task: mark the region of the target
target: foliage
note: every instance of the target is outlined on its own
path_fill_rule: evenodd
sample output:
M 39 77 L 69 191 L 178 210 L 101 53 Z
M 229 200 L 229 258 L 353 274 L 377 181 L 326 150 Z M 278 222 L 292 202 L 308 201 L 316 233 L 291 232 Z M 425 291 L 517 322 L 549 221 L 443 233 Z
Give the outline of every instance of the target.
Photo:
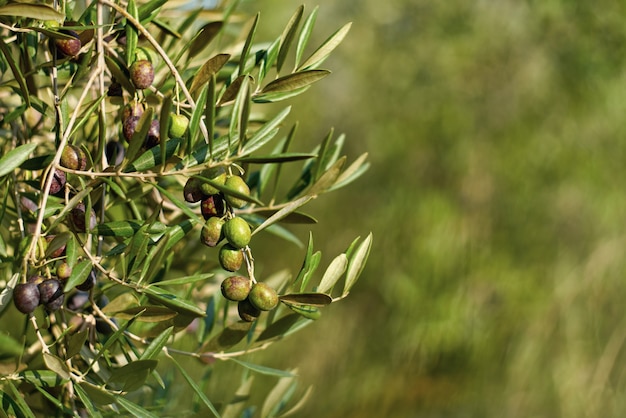
M 313 199 L 351 183 L 367 169 L 366 153 L 350 164 L 342 153 L 344 135 L 335 138 L 332 130 L 310 151 L 293 151 L 298 141 L 297 124 L 285 126 L 291 108 L 282 104 L 331 74 L 320 66 L 345 37 L 351 25 L 344 25 L 314 49 L 309 43 L 318 11 L 298 7 L 278 38 L 269 43 L 257 41 L 258 14 L 249 20 L 237 12 L 237 1 L 221 3 L 220 8 L 179 10 L 180 3 L 159 1 L 118 3 L 102 0 L 89 3 L 67 2 L 60 6 L 11 2 L 0 6 L 1 127 L 0 190 L 0 274 L 5 284 L 0 297 L 0 314 L 4 317 L 0 390 L 7 416 L 127 414 L 144 417 L 175 412 L 165 400 L 176 395 L 182 381 L 194 398 L 187 412 L 228 416 L 252 413 L 256 406 L 247 403 L 257 374 L 279 378 L 259 407 L 263 416 L 277 416 L 301 405 L 307 394 L 294 398 L 296 373 L 249 362 L 246 355 L 266 348 L 318 319 L 323 307 L 346 297 L 364 269 L 373 237 L 357 238 L 320 273 L 321 252 L 315 250 L 312 233 L 305 246 L 287 225 L 317 223 L 315 218 L 301 209 Z M 220 295 L 220 282 L 230 274 L 218 255 L 218 248 L 207 248 L 199 241 L 205 218 L 244 219 L 252 230 L 248 235 L 239 222 L 235 232 L 226 231 L 226 239 L 243 258 L 245 274 L 253 283 L 260 280 L 253 246 L 261 233 L 276 235 L 287 245 L 306 247 L 301 270 L 294 275 L 282 270 L 261 279 L 279 292 L 279 307 L 250 322 L 238 320 L 237 309 Z M 72 272 L 62 282 L 61 310 L 47 302 L 26 316 L 13 308 L 13 289 L 37 276 L 49 285 L 65 268 Z M 229 381 L 219 373 L 233 373 L 219 366 L 224 362 L 233 363 L 243 374 L 237 387 L 216 389 L 217 381 Z M 193 182 L 213 191 L 200 202 L 186 197 Z M 245 179 L 243 188 L 232 189 L 214 170 Z M 299 176 L 286 178 L 283 165 L 301 164 Z M 216 213 L 207 215 L 204 200 L 210 197 Z

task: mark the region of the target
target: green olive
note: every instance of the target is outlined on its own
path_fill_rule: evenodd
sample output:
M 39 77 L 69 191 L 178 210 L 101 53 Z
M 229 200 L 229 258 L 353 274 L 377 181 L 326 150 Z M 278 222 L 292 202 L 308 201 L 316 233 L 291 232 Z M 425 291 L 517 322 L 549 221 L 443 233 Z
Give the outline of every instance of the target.
M 234 247 L 239 248 L 243 248 L 248 245 L 251 239 L 251 229 L 247 222 L 242 217 L 235 217 L 225 221 L 223 228 L 223 233 L 228 242 Z
M 279 301 L 277 293 L 274 289 L 265 283 L 258 282 L 253 285 L 248 296 L 248 300 L 249 299 L 252 305 L 259 309 L 264 311 L 268 311 L 273 309 L 277 306 Z
M 181 114 L 172 114 L 170 118 L 170 122 L 168 132 L 170 138 L 182 138 L 185 134 L 188 128 L 189 123 L 189 119 L 185 116 Z
M 225 244 L 220 248 L 218 256 L 219 262 L 223 269 L 229 271 L 234 272 L 240 269 L 243 263 L 244 259 L 243 253 L 241 250 L 231 246 L 230 244 Z
M 202 172 L 201 176 L 209 179 L 215 183 L 220 185 L 224 185 L 226 180 L 226 172 L 223 167 L 213 167 L 215 168 L 208 169 Z M 201 188 L 202 192 L 207 195 L 214 195 L 220 192 L 217 188 L 210 184 L 202 181 Z
M 247 298 L 251 288 L 252 283 L 250 279 L 246 277 L 242 276 L 231 276 L 222 281 L 221 287 L 221 291 L 223 296 L 227 299 L 233 301 L 241 301 Z
M 249 187 L 243 179 L 239 176 L 229 176 L 226 180 L 224 185 L 228 188 L 234 191 L 242 194 L 248 196 L 250 195 L 250 191 Z M 230 206 L 236 208 L 241 208 L 247 204 L 246 200 L 236 197 L 225 192 L 225 199 Z

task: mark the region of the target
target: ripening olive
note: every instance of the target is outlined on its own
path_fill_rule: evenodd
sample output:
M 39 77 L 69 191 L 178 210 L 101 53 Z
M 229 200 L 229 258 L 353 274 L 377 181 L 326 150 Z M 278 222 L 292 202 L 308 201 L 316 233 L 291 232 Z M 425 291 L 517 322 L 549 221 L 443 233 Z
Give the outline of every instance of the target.
M 60 163 L 63 167 L 74 170 L 85 170 L 87 166 L 87 156 L 85 152 L 82 148 L 70 144 L 65 147 L 62 152 L 61 156 Z
M 61 33 L 71 36 L 73 38 L 55 38 L 52 43 L 52 50 L 58 51 L 57 57 L 60 58 L 65 56 L 70 57 L 75 57 L 79 53 L 82 46 L 81 42 L 78 35 L 76 31 L 70 30 L 61 30 Z
M 218 194 L 206 197 L 202 200 L 201 205 L 201 211 L 204 218 L 208 219 L 212 217 L 222 217 L 225 213 L 225 205 L 222 196 Z
M 268 311 L 273 309 L 277 306 L 279 301 L 278 296 L 276 292 L 273 288 L 266 284 L 261 282 L 256 282 L 252 287 L 248 296 L 249 299 L 252 305 L 259 309 L 264 311 Z
M 70 220 L 76 232 L 86 232 L 86 208 L 84 202 L 79 202 L 76 207 L 73 208 L 70 213 Z M 89 229 L 95 228 L 97 221 L 95 212 L 92 207 L 89 217 Z
M 64 171 L 58 169 L 54 169 L 53 174 L 53 178 L 50 187 L 50 191 L 49 189 L 50 194 L 55 195 L 62 191 L 65 186 L 66 182 L 66 175 Z
M 247 196 L 250 195 L 250 191 L 249 187 L 243 179 L 239 176 L 229 176 L 225 182 L 225 186 L 237 192 Z M 225 192 L 225 199 L 229 205 L 235 208 L 241 208 L 246 205 L 247 201 L 243 199 L 233 196 Z
M 56 311 L 62 306 L 64 299 L 63 287 L 58 279 L 49 279 L 45 280 L 38 285 L 40 294 L 40 304 L 44 304 L 48 311 Z
M 242 250 L 233 247 L 229 244 L 224 244 L 220 249 L 218 255 L 219 262 L 223 269 L 229 271 L 234 272 L 240 269 L 242 264 L 243 264 L 244 258 Z
M 129 142 L 130 142 L 136 130 L 140 117 L 135 115 L 130 115 L 123 120 L 122 131 L 124 138 Z
M 251 239 L 251 229 L 247 222 L 242 217 L 235 217 L 225 221 L 223 228 L 223 233 L 228 242 L 234 247 L 239 248 L 243 248 L 248 245 Z
M 233 301 L 241 301 L 246 299 L 250 291 L 252 285 L 252 281 L 248 278 L 243 276 L 231 276 L 223 280 L 221 284 L 221 291 L 223 296 L 227 299 Z
M 260 316 L 261 312 L 259 309 L 252 305 L 249 299 L 246 299 L 238 302 L 238 313 L 240 317 L 243 321 L 249 322 L 253 322 Z
M 170 117 L 170 122 L 168 130 L 168 134 L 170 138 L 182 138 L 185 134 L 188 128 L 189 123 L 189 119 L 185 116 L 181 114 L 172 114 Z
M 218 217 L 210 217 L 206 222 L 201 231 L 201 242 L 206 245 L 210 247 L 214 247 L 224 238 L 222 231 L 224 223 L 224 220 Z
M 151 121 L 151 123 L 144 145 L 146 149 L 152 148 L 160 144 L 160 124 L 159 120 L 155 119 Z
M 33 312 L 40 302 L 40 295 L 38 285 L 34 283 L 19 283 L 13 290 L 13 300 L 16 307 L 21 313 L 28 314 Z
M 135 87 L 139 89 L 144 89 L 149 87 L 152 83 L 154 79 L 154 70 L 152 64 L 149 60 L 137 60 L 131 65 L 130 70 L 130 78 Z
M 58 279 L 62 281 L 66 280 L 70 277 L 72 272 L 72 268 L 70 266 L 67 262 L 63 261 L 57 267 L 56 274 Z

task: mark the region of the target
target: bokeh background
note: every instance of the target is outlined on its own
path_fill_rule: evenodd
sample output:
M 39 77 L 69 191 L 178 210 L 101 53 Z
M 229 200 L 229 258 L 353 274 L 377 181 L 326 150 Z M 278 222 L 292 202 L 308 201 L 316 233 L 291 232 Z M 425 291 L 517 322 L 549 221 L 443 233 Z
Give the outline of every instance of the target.
M 626 6 L 622 2 L 561 0 L 494 1 L 374 0 L 348 1 L 319 0 L 305 3 L 307 15 L 315 5 L 321 6 L 311 45 L 318 44 L 346 22 L 354 22 L 348 37 L 324 66 L 334 72 L 294 102 L 292 118 L 300 120 L 299 138 L 303 151 L 323 137 L 331 126 L 347 135 L 346 152 L 351 160 L 368 150 L 372 167 L 364 177 L 341 191 L 317 199 L 309 210 L 322 221 L 312 229 L 326 264 L 356 237 L 374 233 L 374 244 L 365 273 L 347 300 L 327 308 L 321 320 L 261 355 L 264 364 L 279 367 L 298 367 L 302 386 L 314 385 L 315 393 L 298 416 L 337 417 L 577 417 L 623 416 L 626 411 L 625 301 L 626 129 Z M 243 9 L 262 13 L 258 39 L 276 39 L 299 3 L 265 0 L 242 2 Z M 301 261 L 301 250 L 286 248 L 284 252 Z

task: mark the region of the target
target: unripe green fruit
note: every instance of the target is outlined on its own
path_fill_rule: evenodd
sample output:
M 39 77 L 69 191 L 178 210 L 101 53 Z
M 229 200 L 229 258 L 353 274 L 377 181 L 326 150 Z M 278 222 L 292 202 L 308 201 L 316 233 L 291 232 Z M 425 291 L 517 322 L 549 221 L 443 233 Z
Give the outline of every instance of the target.
M 238 313 L 240 317 L 243 321 L 249 322 L 253 322 L 260 316 L 261 312 L 259 309 L 252 305 L 249 299 L 246 299 L 238 302 Z
M 241 276 L 231 276 L 222 281 L 221 287 L 221 291 L 223 296 L 227 299 L 231 301 L 241 301 L 247 298 L 251 288 L 252 282 L 249 278 Z
M 170 138 L 182 138 L 185 134 L 187 130 L 189 123 L 189 119 L 185 116 L 181 114 L 172 114 L 170 118 L 170 122 L 168 132 Z
M 222 232 L 223 228 L 224 222 L 221 218 L 215 217 L 210 217 L 206 222 L 201 231 L 201 242 L 206 245 L 210 247 L 215 247 L 224 237 Z
M 204 218 L 208 219 L 212 217 L 221 217 L 225 215 L 226 210 L 224 202 L 221 195 L 215 195 L 209 196 L 202 200 L 201 205 L 201 211 Z
M 243 253 L 241 250 L 231 246 L 230 244 L 224 244 L 220 249 L 218 255 L 219 263 L 223 269 L 229 271 L 234 272 L 240 269 L 243 263 L 244 259 Z
M 279 301 L 278 296 L 275 290 L 271 287 L 265 283 L 257 282 L 252 288 L 249 293 L 248 298 L 253 306 L 259 309 L 264 311 L 268 311 L 273 309 L 277 306 Z
M 61 156 L 60 163 L 63 167 L 74 170 L 85 170 L 87 166 L 87 156 L 83 149 L 79 147 L 72 145 L 67 145 L 63 150 Z
M 243 218 L 239 217 L 235 217 L 226 221 L 223 227 L 224 236 L 233 247 L 239 248 L 243 248 L 248 245 L 251 239 L 251 230 L 249 225 Z
M 200 176 L 207 178 L 220 185 L 224 185 L 226 180 L 226 172 L 223 167 L 216 167 L 209 169 L 202 172 Z M 205 182 L 201 182 L 201 188 L 202 192 L 206 195 L 212 195 L 220 193 L 220 190 L 219 190 L 210 184 Z
M 135 87 L 139 89 L 144 89 L 149 87 L 152 83 L 154 79 L 154 70 L 151 62 L 147 60 L 137 60 L 131 65 L 130 70 L 130 78 Z
M 13 290 L 13 300 L 16 307 L 19 311 L 25 314 L 28 314 L 33 312 L 39 304 L 40 300 L 40 293 L 37 284 L 31 283 L 19 283 Z
M 61 262 L 57 267 L 56 274 L 58 279 L 62 281 L 66 280 L 70 277 L 72 272 L 72 268 L 70 266 L 67 262 Z
M 225 186 L 235 191 L 247 196 L 250 195 L 250 190 L 248 186 L 242 178 L 238 176 L 229 176 L 225 182 Z M 235 208 L 241 208 L 246 205 L 247 201 L 233 196 L 225 192 L 225 199 L 229 205 Z

